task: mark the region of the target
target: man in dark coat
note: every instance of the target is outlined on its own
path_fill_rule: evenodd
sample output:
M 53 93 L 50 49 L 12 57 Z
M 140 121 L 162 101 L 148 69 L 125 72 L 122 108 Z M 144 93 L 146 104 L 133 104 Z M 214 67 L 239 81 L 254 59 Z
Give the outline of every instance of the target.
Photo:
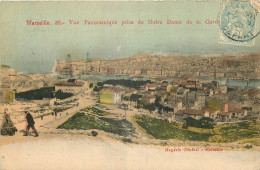
M 31 114 L 27 111 L 25 111 L 25 115 L 26 123 L 25 132 L 24 136 L 28 136 L 28 132 L 31 127 L 32 129 L 35 134 L 34 138 L 35 137 L 38 137 L 39 135 L 34 125 L 35 123 L 33 118 Z

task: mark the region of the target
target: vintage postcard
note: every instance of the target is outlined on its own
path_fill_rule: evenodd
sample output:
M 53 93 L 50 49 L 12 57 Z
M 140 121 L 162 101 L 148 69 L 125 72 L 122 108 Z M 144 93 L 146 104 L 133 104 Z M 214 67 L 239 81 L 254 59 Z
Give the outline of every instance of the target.
M 19 169 L 48 170 L 80 169 L 85 170 L 167 170 L 171 169 L 184 170 L 241 170 L 260 170 L 260 146 L 259 125 L 260 99 L 260 0 L 176 0 L 174 1 L 5 1 L 0 1 L 0 120 L 1 124 L 0 147 L 0 169 L 7 170 Z

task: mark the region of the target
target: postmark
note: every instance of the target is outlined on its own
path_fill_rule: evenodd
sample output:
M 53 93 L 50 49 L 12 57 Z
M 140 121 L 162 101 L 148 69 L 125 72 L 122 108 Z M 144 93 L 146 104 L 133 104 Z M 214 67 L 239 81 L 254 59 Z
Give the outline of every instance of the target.
M 260 13 L 260 1 L 258 0 L 251 0 L 249 1 L 251 6 L 253 7 L 251 8 L 254 8 L 257 13 Z
M 222 5 L 220 16 L 219 38 L 218 43 L 225 44 L 235 45 L 246 46 L 254 46 L 255 37 L 257 37 L 260 33 L 260 32 L 257 28 L 256 24 L 257 16 L 257 12 L 252 6 L 250 3 L 242 1 L 230 1 L 228 2 L 224 2 Z

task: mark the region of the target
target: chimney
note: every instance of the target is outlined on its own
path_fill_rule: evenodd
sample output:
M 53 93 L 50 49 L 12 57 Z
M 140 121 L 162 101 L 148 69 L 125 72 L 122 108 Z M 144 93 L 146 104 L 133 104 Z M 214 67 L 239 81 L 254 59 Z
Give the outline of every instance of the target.
M 228 112 L 228 103 L 225 103 L 224 112 Z

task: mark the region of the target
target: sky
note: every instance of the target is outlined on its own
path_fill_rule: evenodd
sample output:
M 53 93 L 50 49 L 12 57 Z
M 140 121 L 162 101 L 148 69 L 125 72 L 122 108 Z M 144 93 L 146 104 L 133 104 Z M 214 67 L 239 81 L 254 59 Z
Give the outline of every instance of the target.
M 187 55 L 200 54 L 204 55 L 225 54 L 238 54 L 259 52 L 260 46 L 260 36 L 256 37 L 254 47 L 247 47 L 222 44 L 218 44 L 219 28 L 219 24 L 205 24 L 205 20 L 209 19 L 213 21 L 217 20 L 220 12 L 221 2 L 216 0 L 211 0 L 207 2 L 185 1 L 177 1 L 173 2 L 1 2 L 0 7 L 0 38 L 1 42 L 0 51 L 0 63 L 9 65 L 16 70 L 26 73 L 48 73 L 52 71 L 55 59 L 66 60 L 67 54 L 70 54 L 72 60 L 85 60 L 87 51 L 89 54 L 89 58 L 94 59 L 98 58 L 109 59 L 128 57 L 140 53 L 159 53 L 179 55 Z M 84 20 L 94 21 L 105 20 L 117 21 L 118 25 L 85 25 Z M 47 20 L 52 24 L 48 26 L 43 26 L 27 25 L 27 20 L 38 21 Z M 167 19 L 184 21 L 181 25 L 166 24 Z M 147 24 L 149 19 L 163 21 L 163 25 Z M 121 21 L 134 21 L 134 24 L 122 26 Z M 69 20 L 79 21 L 79 25 L 70 25 Z M 55 25 L 55 21 L 61 21 L 66 23 L 63 25 Z M 138 24 L 139 19 L 144 21 L 143 25 Z M 187 20 L 193 21 L 193 24 L 186 24 Z M 202 24 L 196 24 L 196 20 L 200 20 Z

